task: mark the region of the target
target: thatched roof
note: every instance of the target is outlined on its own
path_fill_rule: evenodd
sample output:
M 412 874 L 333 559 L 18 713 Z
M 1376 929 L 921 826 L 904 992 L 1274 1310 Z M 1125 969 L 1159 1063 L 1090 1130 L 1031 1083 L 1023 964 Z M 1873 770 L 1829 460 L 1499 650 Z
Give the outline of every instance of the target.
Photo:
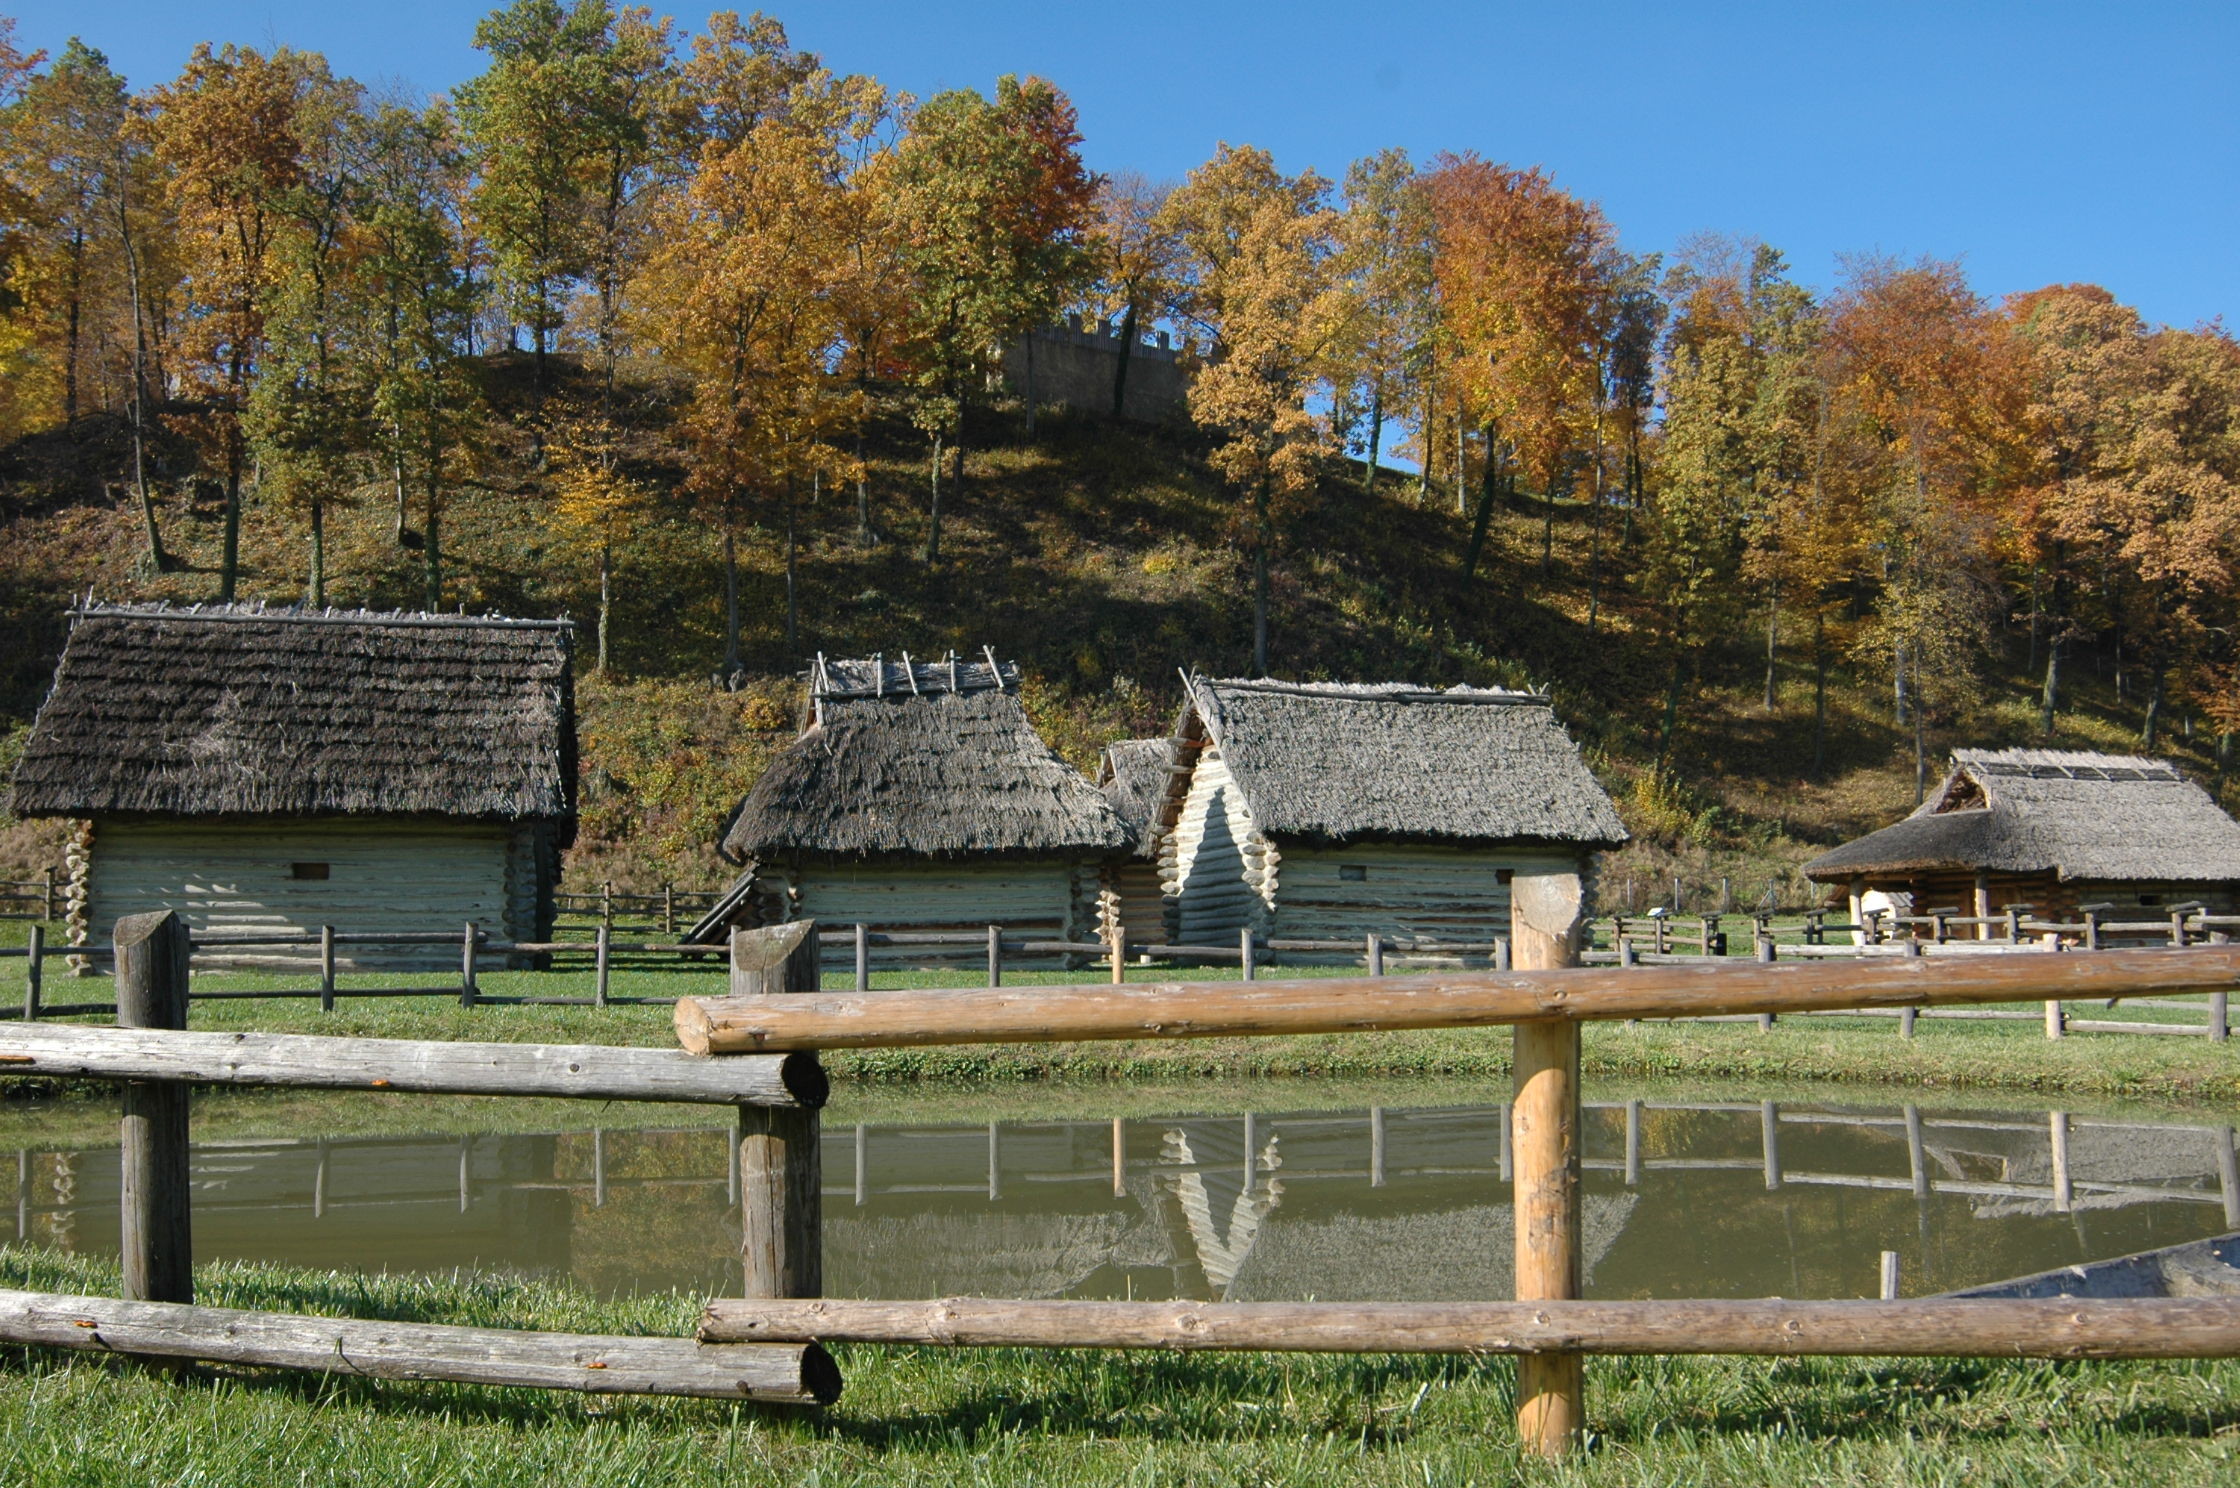
M 1169 781 L 1174 752 L 1171 738 L 1117 741 L 1104 749 L 1096 784 L 1135 837 L 1137 856 L 1153 856 L 1155 845 L 1152 829 L 1160 801 Z
M 1181 734 L 1196 733 L 1193 714 L 1218 747 L 1260 831 L 1322 840 L 1523 841 L 1612 847 L 1628 837 L 1615 808 L 1542 695 L 1461 687 L 1436 692 L 1401 685 L 1307 684 L 1193 678 Z
M 12 810 L 26 816 L 421 815 L 506 821 L 574 819 L 575 749 L 568 623 L 411 614 L 91 605 L 77 613 L 48 697 L 34 724 L 13 780 Z
M 740 806 L 719 849 L 732 862 L 790 854 L 862 856 L 1063 855 L 1118 852 L 1132 846 L 1132 835 L 1101 793 L 1043 743 L 1017 697 L 1018 672 L 1012 664 L 950 663 L 901 665 L 872 661 L 820 661 L 810 674 L 814 720 L 807 731 L 774 761 Z
M 1830 851 L 1805 865 L 1804 873 L 1817 880 L 1952 870 L 2031 874 L 2053 871 L 2062 879 L 2168 882 L 2240 880 L 2240 826 L 2171 764 L 2150 758 L 2065 751 L 2015 749 L 1999 751 L 1960 750 L 1944 783 L 1909 817 Z

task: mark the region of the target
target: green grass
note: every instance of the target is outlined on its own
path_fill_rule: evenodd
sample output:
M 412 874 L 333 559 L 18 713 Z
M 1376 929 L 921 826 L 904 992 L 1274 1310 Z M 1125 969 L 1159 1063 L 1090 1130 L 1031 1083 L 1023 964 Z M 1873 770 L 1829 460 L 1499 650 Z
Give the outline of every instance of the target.
M 1562 1467 L 1521 1459 L 1511 1428 L 1513 1366 L 1502 1360 L 1272 1355 L 1195 1356 L 855 1347 L 835 1349 L 849 1384 L 840 1404 L 822 1414 L 438 1384 L 370 1382 L 228 1367 L 169 1374 L 114 1359 L 36 1349 L 0 1353 L 0 1480 L 43 1485 L 242 1484 L 609 1485 L 1038 1483 L 1759 1485 L 2202 1484 L 2240 1476 L 2240 1363 L 2066 1364 L 1916 1361 L 1590 1360 L 1587 1374 L 1591 1451 Z M 412 1281 L 270 1267 L 216 1266 L 198 1272 L 198 1299 L 214 1305 L 594 1332 L 683 1333 L 697 1299 L 658 1295 L 605 1302 L 547 1283 L 485 1274 Z M 113 1295 L 114 1269 L 84 1259 L 20 1250 L 0 1254 L 0 1285 Z

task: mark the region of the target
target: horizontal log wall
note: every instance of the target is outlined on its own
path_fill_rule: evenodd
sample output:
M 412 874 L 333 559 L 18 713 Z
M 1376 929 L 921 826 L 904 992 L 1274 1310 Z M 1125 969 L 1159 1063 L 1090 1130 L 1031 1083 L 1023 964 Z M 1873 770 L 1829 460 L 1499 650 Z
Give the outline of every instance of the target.
M 281 1367 L 360 1377 L 757 1401 L 782 1404 L 828 1404 L 840 1394 L 840 1372 L 817 1345 L 712 1345 L 689 1339 L 586 1335 L 312 1316 L 0 1290 L 0 1340 L 86 1351 Z
M 1498 848 L 1449 848 L 1401 844 L 1366 844 L 1340 848 L 1311 848 L 1281 841 L 1281 880 L 1276 899 L 1272 934 L 1275 939 L 1343 941 L 1349 954 L 1337 959 L 1356 959 L 1368 933 L 1394 940 L 1484 944 L 1510 934 L 1509 887 L 1502 874 L 1580 872 L 1579 855 Z M 1306 952 L 1286 959 L 1323 959 Z
M 970 965 L 984 959 L 986 926 L 999 923 L 1013 939 L 1081 940 L 1093 933 L 1094 923 L 1076 925 L 1082 894 L 1077 886 L 1085 865 L 1066 858 L 985 863 L 825 864 L 770 865 L 763 870 L 786 894 L 793 919 L 813 919 L 829 930 L 861 923 L 896 934 L 936 932 L 979 933 L 979 949 L 889 943 L 871 947 L 871 966 L 878 970 Z M 1087 899 L 1093 918 L 1095 867 L 1087 864 Z
M 1209 745 L 1200 751 L 1174 824 L 1161 840 L 1160 875 L 1169 906 L 1170 939 L 1181 944 L 1232 939 L 1247 924 L 1264 934 L 1271 910 L 1273 885 L 1279 869 L 1271 849 L 1256 833 L 1243 799 L 1218 748 Z
M 504 938 L 510 918 L 509 833 L 505 827 L 469 824 L 370 822 L 147 823 L 103 820 L 95 832 L 87 875 L 86 940 L 106 946 L 116 917 L 153 910 L 176 909 L 194 932 L 316 931 L 323 924 L 348 932 L 413 932 L 474 921 L 493 939 Z M 459 965 L 456 929 L 446 949 L 359 945 L 338 958 L 338 970 L 443 971 Z M 220 961 L 204 954 L 197 964 L 317 970 L 316 946 L 308 951 L 287 947 L 231 951 Z M 327 878 L 293 878 L 295 863 L 323 865 Z
M 2175 1359 L 2240 1354 L 2240 1299 L 1807 1301 L 1559 1301 L 1455 1303 L 1242 1303 L 950 1300 L 903 1302 L 821 1299 L 791 1302 L 727 1300 L 710 1303 L 699 1332 L 704 1341 L 859 1342 L 979 1346 L 1372 1353 L 1537 1353 L 1816 1355 Z

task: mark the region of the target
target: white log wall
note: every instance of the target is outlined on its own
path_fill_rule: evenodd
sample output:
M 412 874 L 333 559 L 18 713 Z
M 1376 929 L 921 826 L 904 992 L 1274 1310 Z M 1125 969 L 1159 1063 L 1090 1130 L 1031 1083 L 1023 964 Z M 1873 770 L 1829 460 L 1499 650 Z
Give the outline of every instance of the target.
M 1170 903 L 1168 924 L 1177 944 L 1200 944 L 1232 941 L 1239 929 L 1249 924 L 1264 931 L 1269 922 L 1274 864 L 1268 860 L 1267 845 L 1252 826 L 1250 814 L 1218 748 L 1209 744 L 1199 754 L 1176 822 L 1160 844 L 1160 870 L 1163 891 Z
M 825 931 L 844 931 L 859 922 L 878 932 L 984 932 L 988 924 L 1001 924 L 1008 939 L 1086 939 L 1094 936 L 1099 876 L 1095 863 L 1043 860 L 895 864 L 875 860 L 863 863 L 764 864 L 758 876 L 785 896 L 788 918 L 814 918 Z M 985 965 L 985 941 L 957 947 L 871 946 L 871 964 L 878 969 Z M 842 969 L 849 953 L 828 951 L 829 969 Z
M 1366 844 L 1333 848 L 1282 847 L 1280 887 L 1272 929 L 1273 937 L 1312 940 L 1363 940 L 1372 932 L 1390 939 L 1484 944 L 1510 934 L 1510 886 L 1500 881 L 1501 873 L 1585 872 L 1581 854 L 1525 848 Z
M 105 945 L 122 915 L 169 908 L 182 914 L 195 932 L 312 931 L 328 923 L 345 932 L 461 930 L 470 918 L 494 939 L 534 929 L 535 883 L 514 871 L 524 855 L 512 849 L 510 828 L 500 825 L 334 819 L 243 822 L 136 822 L 105 818 L 97 824 L 87 870 L 86 940 Z M 344 945 L 337 953 L 340 969 L 457 970 L 458 946 L 385 947 Z M 198 957 L 198 964 L 300 969 L 317 965 L 317 948 L 246 948 L 224 956 Z M 327 864 L 326 879 L 296 879 L 294 863 Z

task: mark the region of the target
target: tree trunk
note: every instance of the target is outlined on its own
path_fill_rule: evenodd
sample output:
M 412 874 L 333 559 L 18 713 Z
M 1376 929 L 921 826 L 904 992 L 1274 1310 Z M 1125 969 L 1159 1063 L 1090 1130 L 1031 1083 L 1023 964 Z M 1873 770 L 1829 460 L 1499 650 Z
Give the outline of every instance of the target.
M 1128 374 L 1137 337 L 1138 312 L 1132 300 L 1124 310 L 1120 330 L 1119 354 L 1116 360 L 1111 416 L 1117 422 L 1125 418 L 1125 393 Z
M 1466 476 L 1466 430 L 1461 399 L 1458 394 L 1455 427 L 1456 469 L 1454 473 L 1456 508 L 1458 514 L 1465 512 L 1468 508 L 1465 486 Z M 1490 472 L 1495 462 L 1494 450 L 1489 440 L 1487 465 Z
M 1540 574 L 1545 577 L 1552 566 L 1552 544 L 1555 497 L 1554 487 L 1550 485 L 1542 493 L 1544 508 L 1543 551 L 1540 562 Z
M 130 228 L 128 199 L 121 184 L 117 196 L 118 229 L 125 256 L 133 326 L 131 428 L 135 483 L 151 568 L 160 574 L 172 566 L 162 544 L 157 516 L 147 476 L 145 403 L 147 382 L 147 329 L 136 240 Z
M 859 472 L 855 483 L 858 521 L 857 538 L 860 547 L 871 547 L 873 543 L 867 476 L 864 460 L 864 434 L 859 426 L 854 437 L 854 452 Z
M 789 476 L 786 487 L 785 520 L 785 586 L 786 608 L 785 638 L 789 657 L 796 651 L 798 643 L 797 570 L 797 528 L 796 495 L 793 480 Z
M 612 603 L 611 588 L 612 564 L 612 542 L 603 540 L 600 548 L 596 672 L 603 676 L 609 665 Z
M 1669 761 L 1677 729 L 1679 704 L 1685 675 L 1683 637 L 1676 631 L 1674 638 L 1675 648 L 1672 656 L 1655 757 L 1655 768 L 1662 770 Z
M 1471 580 L 1486 543 L 1499 486 L 1499 460 L 1495 457 L 1498 447 L 1495 426 L 1489 425 L 1487 431 L 1488 456 L 1481 484 L 1481 494 L 1473 519 L 1462 566 L 1462 577 L 1465 583 Z
M 940 557 L 941 491 L 941 471 L 943 456 L 943 437 L 938 431 L 932 437 L 931 470 L 931 492 L 928 533 L 924 561 L 929 567 L 938 565 Z
M 235 597 L 238 573 L 241 502 L 242 453 L 239 430 L 229 432 L 225 491 L 219 598 L 220 602 L 231 603 Z
M 2217 736 L 2215 751 L 2215 778 L 2218 796 L 2221 801 L 2230 770 L 2231 743 L 2232 737 L 2230 732 L 2220 730 Z
M 440 500 L 435 470 L 432 463 L 426 493 L 425 528 L 425 573 L 427 610 L 431 613 L 441 613 L 444 608 L 444 589 L 440 523 L 441 519 Z
M 1771 588 L 1768 606 L 1766 632 L 1766 660 L 1763 693 L 1763 710 L 1769 714 L 1775 712 L 1778 704 L 1777 681 L 1777 659 L 1779 607 L 1779 591 L 1777 582 Z
M 310 505 L 310 556 L 308 581 L 309 603 L 312 608 L 321 609 L 326 607 L 324 565 L 323 500 L 314 495 Z
M 1915 803 L 1917 807 L 1923 803 L 1926 794 L 1927 776 L 1927 760 L 1925 742 L 1925 708 L 1918 694 L 1914 699 L 1912 711 L 1916 796 Z
M 1814 648 L 1815 672 L 1814 722 L 1813 741 L 1813 775 L 1817 779 L 1825 776 L 1825 749 L 1828 658 L 1825 647 L 1825 622 L 1823 616 L 1816 616 Z
M 1907 721 L 1906 655 L 1904 646 L 1900 644 L 1893 648 L 1894 723 L 1902 728 Z
M 2047 638 L 2044 678 L 2041 700 L 2041 732 L 2049 738 L 2055 734 L 2057 710 L 2059 705 L 2060 665 L 2063 638 L 2059 629 L 2055 629 Z
M 2149 671 L 2148 688 L 2141 733 L 2143 751 L 2152 755 L 2158 744 L 2165 685 L 2165 663 L 2159 651 Z
M 1384 383 L 1381 375 L 1374 380 L 1369 415 L 1369 432 L 1367 454 L 1363 473 L 1362 488 L 1365 494 L 1375 494 L 1378 463 L 1381 450 L 1381 434 L 1384 417 Z
M 1267 478 L 1263 474 L 1255 496 L 1254 603 L 1253 676 L 1262 677 L 1269 675 L 1268 642 L 1269 578 L 1269 527 Z
M 728 688 L 742 668 L 739 640 L 740 631 L 738 595 L 738 575 L 735 533 L 727 513 L 724 538 L 726 625 L 726 647 L 723 665 L 724 685 Z
M 74 226 L 71 234 L 66 313 L 66 343 L 64 363 L 65 424 L 75 422 L 78 410 L 78 369 L 81 332 L 81 293 L 84 251 L 84 232 L 82 226 Z

